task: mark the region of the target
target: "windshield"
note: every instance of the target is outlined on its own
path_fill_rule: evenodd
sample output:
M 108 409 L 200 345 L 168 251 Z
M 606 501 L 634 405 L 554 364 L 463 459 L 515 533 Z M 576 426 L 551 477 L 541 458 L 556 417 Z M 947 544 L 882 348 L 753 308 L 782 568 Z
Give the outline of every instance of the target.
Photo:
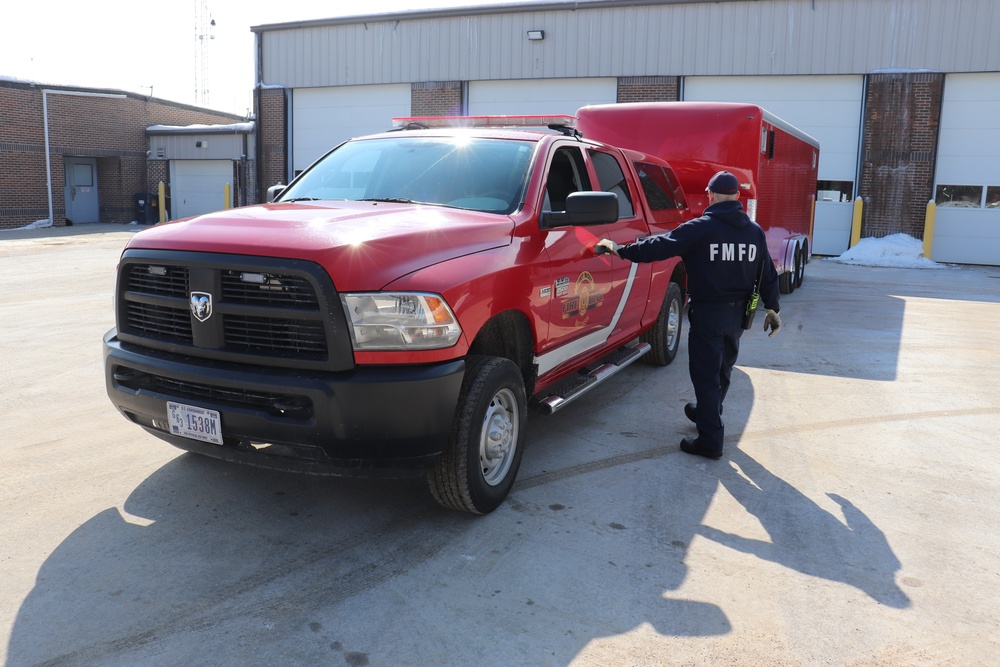
M 330 153 L 304 173 L 281 194 L 280 201 L 307 200 L 340 200 L 408 202 L 440 205 L 486 212 L 510 214 L 519 208 L 535 143 L 530 141 L 459 137 L 422 137 L 402 135 L 392 137 L 349 141 Z

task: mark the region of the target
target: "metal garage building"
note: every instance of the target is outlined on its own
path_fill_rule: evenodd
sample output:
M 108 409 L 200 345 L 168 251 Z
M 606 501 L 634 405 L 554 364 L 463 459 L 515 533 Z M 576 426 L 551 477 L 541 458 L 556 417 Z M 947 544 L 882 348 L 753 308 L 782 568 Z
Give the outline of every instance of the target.
M 343 139 L 388 128 L 394 115 L 571 113 L 586 104 L 640 101 L 739 101 L 757 103 L 818 139 L 821 145 L 814 253 L 839 254 L 848 248 L 855 198 L 864 201 L 862 237 L 902 232 L 923 239 L 929 201 L 937 202 L 931 257 L 937 261 L 1000 265 L 1000 39 L 1000 4 L 992 0 L 583 0 L 575 2 L 535 2 L 401 13 L 257 26 L 257 105 L 260 187 L 286 180 Z

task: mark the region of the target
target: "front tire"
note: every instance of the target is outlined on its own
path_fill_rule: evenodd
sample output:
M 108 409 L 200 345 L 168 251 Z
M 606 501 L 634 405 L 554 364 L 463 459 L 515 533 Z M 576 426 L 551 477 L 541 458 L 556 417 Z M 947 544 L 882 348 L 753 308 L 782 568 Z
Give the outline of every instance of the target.
M 448 508 L 480 514 L 490 513 L 503 502 L 514 482 L 521 460 L 527 412 L 527 403 L 524 383 L 518 368 L 512 361 L 501 357 L 471 356 L 467 359 L 466 369 L 455 418 L 445 452 L 427 474 L 429 490 L 440 505 Z
M 670 364 L 677 355 L 682 330 L 683 306 L 679 284 L 671 282 L 654 326 L 640 336 L 640 340 L 650 344 L 652 349 L 642 358 L 647 364 L 663 366 Z

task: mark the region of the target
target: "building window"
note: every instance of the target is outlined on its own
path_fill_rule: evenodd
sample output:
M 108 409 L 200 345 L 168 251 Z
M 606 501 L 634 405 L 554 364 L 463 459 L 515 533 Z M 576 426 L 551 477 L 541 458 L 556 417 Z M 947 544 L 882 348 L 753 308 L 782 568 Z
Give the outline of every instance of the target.
M 985 206 L 989 209 L 1000 209 L 1000 186 L 988 186 L 986 189 L 986 199 Z
M 980 208 L 982 204 L 983 190 L 983 186 L 959 185 L 938 185 L 936 192 L 935 203 L 939 206 L 946 207 L 969 208 Z
M 852 200 L 853 196 L 853 181 L 818 180 L 817 183 L 817 201 L 826 202 L 848 202 Z

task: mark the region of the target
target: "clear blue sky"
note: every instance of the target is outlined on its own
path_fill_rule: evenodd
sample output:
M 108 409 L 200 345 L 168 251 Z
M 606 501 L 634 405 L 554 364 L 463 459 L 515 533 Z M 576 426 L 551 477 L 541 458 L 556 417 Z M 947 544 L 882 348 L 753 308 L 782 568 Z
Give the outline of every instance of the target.
M 195 104 L 196 0 L 182 0 L 176 3 L 137 2 L 133 0 L 99 0 L 89 3 L 68 3 L 52 0 L 8 2 L 0 19 L 0 77 L 34 81 L 46 84 L 112 88 L 146 94 L 183 103 Z M 206 0 L 209 13 L 216 22 L 213 39 L 207 41 L 206 56 L 209 67 L 209 107 L 242 115 L 250 110 L 253 81 L 253 37 L 249 27 L 264 24 L 364 14 L 409 11 L 418 8 L 438 8 L 515 3 L 519 0 L 425 0 L 425 4 L 401 0 L 364 0 L 348 10 L 337 7 L 346 3 L 312 0 L 281 2 L 270 0 Z

